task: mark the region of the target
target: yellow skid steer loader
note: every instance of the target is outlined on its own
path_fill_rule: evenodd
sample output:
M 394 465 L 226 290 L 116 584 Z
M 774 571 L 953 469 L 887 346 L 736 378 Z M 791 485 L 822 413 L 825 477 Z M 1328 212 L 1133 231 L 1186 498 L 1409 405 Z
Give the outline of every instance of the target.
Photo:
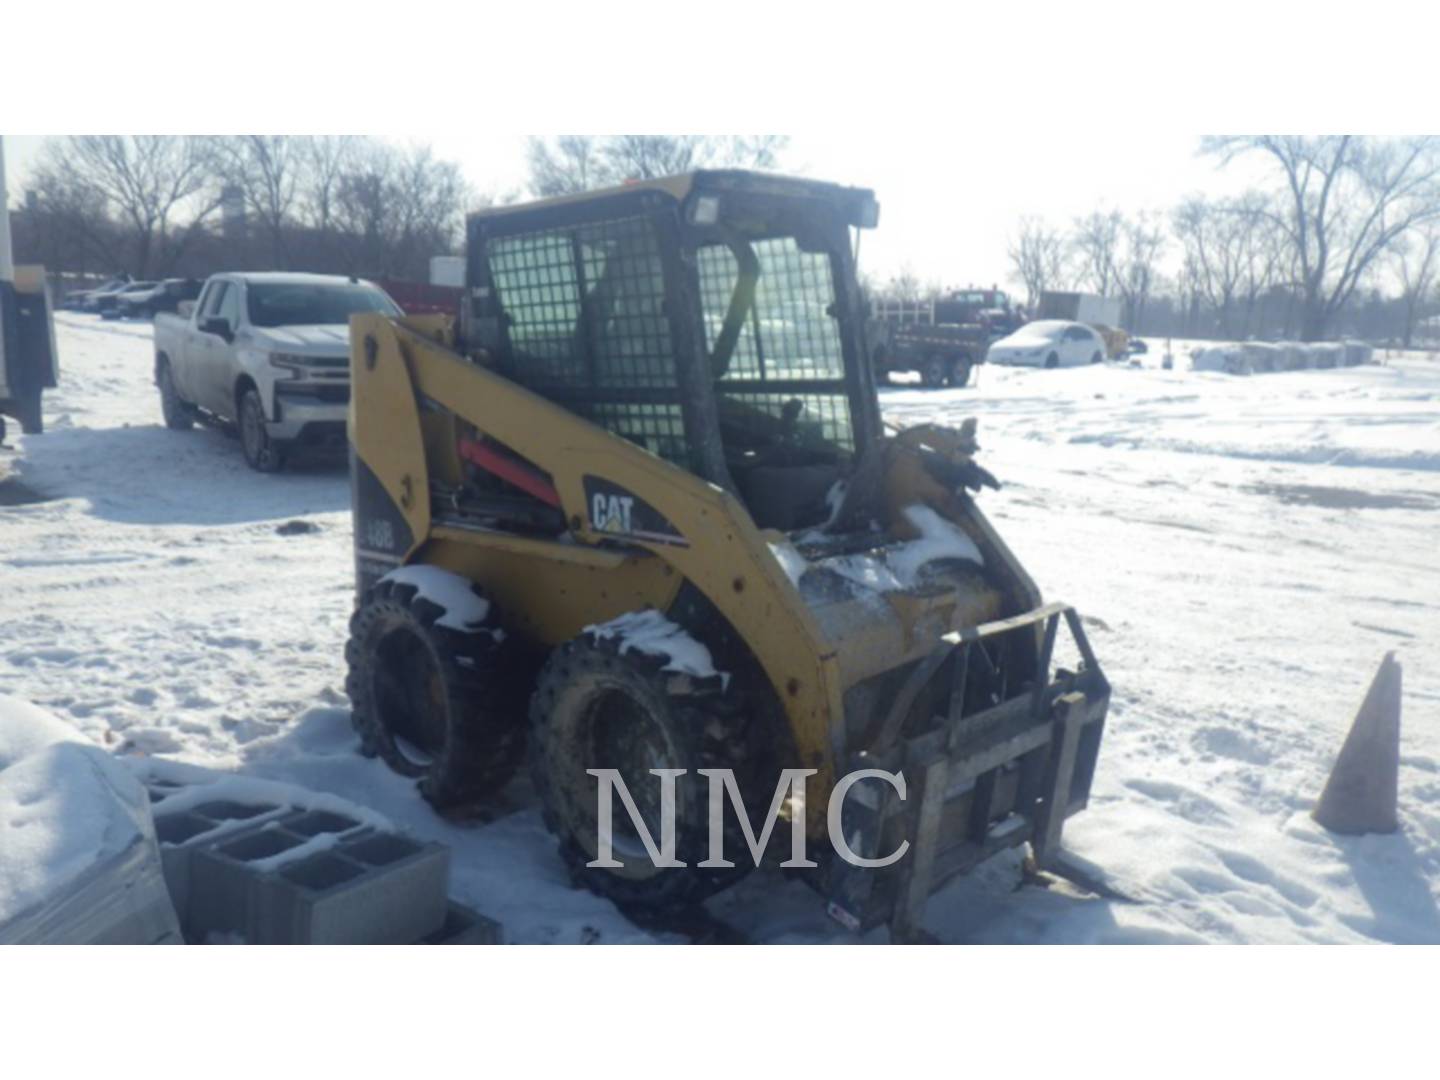
M 852 230 L 876 225 L 879 207 L 870 191 L 754 173 L 710 171 L 476 213 L 467 222 L 467 280 L 460 319 L 353 317 L 351 441 L 358 600 L 347 650 L 349 692 L 363 749 L 411 777 L 438 808 L 481 800 L 506 783 L 526 755 L 545 818 L 577 880 L 631 910 L 695 904 L 753 869 L 745 844 L 769 832 L 848 926 L 915 935 L 926 898 L 946 880 L 1001 850 L 1029 842 L 1041 866 L 1056 854 L 1065 817 L 1086 806 L 1110 693 L 1074 610 L 1042 601 L 1036 588 L 970 494 L 995 481 L 976 461 L 975 423 L 885 431 L 864 338 L 867 308 L 856 283 Z M 716 770 L 729 770 L 745 810 L 723 805 Z M 629 804 L 608 821 L 609 785 Z M 1062 623 L 1074 661 L 1058 664 Z M 808 859 L 794 859 L 795 838 L 808 839 Z M 653 837 L 670 838 L 658 860 Z

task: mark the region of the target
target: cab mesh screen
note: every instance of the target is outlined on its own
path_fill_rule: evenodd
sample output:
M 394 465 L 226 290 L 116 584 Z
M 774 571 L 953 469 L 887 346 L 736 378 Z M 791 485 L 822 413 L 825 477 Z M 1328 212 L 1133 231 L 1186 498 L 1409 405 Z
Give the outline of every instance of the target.
M 653 223 L 644 217 L 589 224 L 492 240 L 489 245 L 492 278 L 508 322 L 511 366 L 520 382 L 537 385 L 549 383 L 592 388 L 658 388 L 675 386 L 674 360 L 669 320 L 666 315 L 663 267 Z
M 643 215 L 493 239 L 487 245 L 492 281 L 508 327 L 508 347 L 503 366 L 510 377 L 584 417 L 672 462 L 691 467 L 691 456 L 679 402 L 671 327 L 665 307 L 664 269 L 654 223 Z

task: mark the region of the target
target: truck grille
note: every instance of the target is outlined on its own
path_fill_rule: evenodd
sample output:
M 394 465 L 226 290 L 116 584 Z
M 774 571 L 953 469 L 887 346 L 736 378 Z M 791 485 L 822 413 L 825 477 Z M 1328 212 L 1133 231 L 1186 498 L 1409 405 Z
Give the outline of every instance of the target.
M 277 386 L 277 394 L 283 398 L 301 398 L 331 404 L 348 404 L 350 397 L 350 388 L 348 384 L 306 384 Z

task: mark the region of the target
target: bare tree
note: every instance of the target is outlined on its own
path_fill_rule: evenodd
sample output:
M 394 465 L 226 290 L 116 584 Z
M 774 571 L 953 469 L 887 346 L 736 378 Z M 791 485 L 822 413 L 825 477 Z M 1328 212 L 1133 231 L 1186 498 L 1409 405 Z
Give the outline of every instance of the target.
M 361 142 L 356 136 L 311 136 L 305 140 L 305 159 L 301 184 L 301 207 L 306 223 L 323 233 L 331 230 L 340 181 L 351 162 Z
M 1205 139 L 1201 148 L 1226 163 L 1242 154 L 1261 153 L 1281 174 L 1286 209 L 1274 217 L 1293 252 L 1301 304 L 1301 337 L 1307 341 L 1323 337 L 1333 317 L 1346 304 L 1378 260 L 1411 228 L 1440 217 L 1440 138 L 1426 137 L 1386 141 L 1344 135 L 1317 137 L 1264 135 Z
M 1120 218 L 1119 238 L 1114 259 L 1115 285 L 1125 303 L 1127 329 L 1137 330 L 1144 313 L 1145 306 L 1156 283 L 1157 264 L 1166 244 L 1166 235 L 1156 216 L 1142 212 L 1133 218 Z
M 106 211 L 127 225 L 133 234 L 133 270 L 139 276 L 170 270 L 219 203 L 213 147 L 207 138 L 192 136 L 70 136 L 47 145 L 45 165 L 70 175 L 75 183 L 104 205 Z
M 1172 214 L 1173 227 L 1191 269 L 1197 291 L 1216 313 L 1220 335 L 1233 337 L 1235 307 L 1243 298 L 1247 320 L 1258 295 L 1272 283 L 1278 256 L 1273 240 L 1270 207 L 1264 196 L 1257 192 L 1226 200 L 1210 201 L 1198 195 L 1183 201 Z
M 280 135 L 243 135 L 216 139 L 217 159 L 223 178 L 239 190 L 247 208 L 261 224 L 268 235 L 271 261 L 275 266 L 288 268 L 290 264 L 287 237 L 299 199 L 303 177 L 310 158 L 308 140 L 303 137 Z
M 1270 210 L 1270 203 L 1264 196 L 1257 193 L 1241 199 L 1237 210 L 1248 219 L 1246 256 L 1241 288 L 1244 305 L 1243 333 L 1248 336 L 1265 326 L 1268 303 L 1277 285 L 1289 286 L 1289 250 Z M 1260 309 L 1257 317 L 1257 304 Z
M 939 290 L 927 287 L 921 280 L 910 265 L 906 263 L 898 273 L 891 276 L 884 284 L 877 287 L 875 293 L 877 297 L 891 301 L 917 302 Z
M 570 135 L 549 140 L 531 139 L 528 150 L 531 192 L 539 196 L 573 193 L 618 184 L 628 180 L 652 179 L 707 167 L 774 168 L 789 139 L 775 135 L 716 137 L 693 135 L 620 135 L 596 137 Z
M 107 212 L 104 198 L 93 189 L 79 182 L 73 173 L 57 164 L 52 155 L 48 155 L 31 173 L 26 185 L 27 203 L 33 204 L 33 212 L 24 217 L 34 223 L 34 234 L 26 239 L 35 245 L 33 259 L 51 268 L 83 273 L 95 269 L 114 271 L 126 269 L 129 263 L 124 234 Z M 17 234 L 16 250 L 22 249 L 21 234 Z
M 1422 307 L 1435 285 L 1440 272 L 1440 228 L 1433 224 L 1412 232 L 1396 249 L 1392 262 L 1402 285 L 1401 297 L 1404 312 L 1403 348 L 1411 348 L 1416 322 L 1422 313 Z
M 1118 270 L 1117 262 L 1125 221 L 1119 212 L 1097 210 L 1085 217 L 1076 219 L 1071 236 L 1071 246 L 1079 263 L 1078 274 L 1080 282 L 1102 296 L 1109 296 L 1117 286 Z
M 597 140 L 590 136 L 568 135 L 549 141 L 531 137 L 528 147 L 528 156 L 531 189 L 536 196 L 541 197 L 578 193 L 604 185 L 608 167 L 599 154 Z
M 1014 272 L 1013 276 L 1023 284 L 1027 291 L 1027 305 L 1033 312 L 1043 292 L 1062 287 L 1067 273 L 1068 251 L 1065 237 L 1059 229 L 1036 217 L 1026 217 L 1021 219 L 1018 231 L 1011 243 L 1008 252 Z
M 437 160 L 428 145 L 399 150 L 384 143 L 366 143 L 356 146 L 351 161 L 338 178 L 333 219 L 347 269 L 381 275 L 419 275 L 430 255 L 453 251 L 457 245 L 464 209 L 470 196 L 456 163 Z

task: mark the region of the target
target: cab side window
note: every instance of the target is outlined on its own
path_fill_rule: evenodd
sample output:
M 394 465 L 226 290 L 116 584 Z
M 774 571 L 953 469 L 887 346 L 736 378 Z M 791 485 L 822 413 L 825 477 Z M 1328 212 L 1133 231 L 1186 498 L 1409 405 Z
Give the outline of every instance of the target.
M 240 320 L 240 287 L 232 284 L 223 288 L 223 293 L 218 305 L 215 315 L 220 318 L 225 319 L 232 331 L 238 329 Z
M 229 288 L 229 282 L 220 281 L 212 283 L 207 289 L 201 302 L 200 311 L 201 321 L 218 315 L 218 310 Z

